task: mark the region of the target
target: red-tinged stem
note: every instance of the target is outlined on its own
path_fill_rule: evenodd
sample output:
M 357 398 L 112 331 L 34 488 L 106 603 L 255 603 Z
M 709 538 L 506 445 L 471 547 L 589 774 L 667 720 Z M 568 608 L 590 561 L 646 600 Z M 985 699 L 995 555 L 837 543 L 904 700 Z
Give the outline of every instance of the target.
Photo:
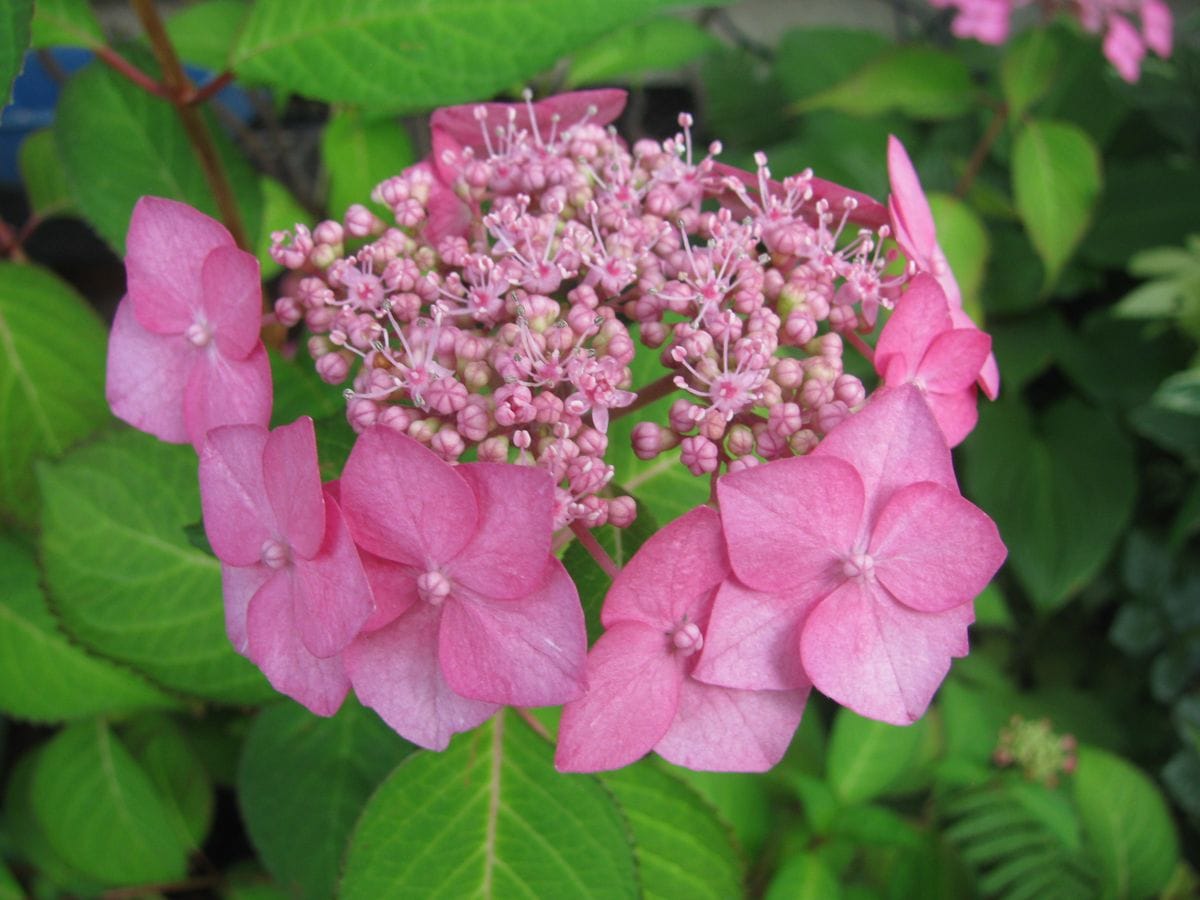
M 588 528 L 578 521 L 573 521 L 570 525 L 572 532 L 601 568 L 610 578 L 615 579 L 619 574 L 621 569 L 609 555 L 606 550 L 602 547 Z
M 198 110 L 188 103 L 196 92 L 185 73 L 153 0 L 130 0 L 141 21 L 163 74 L 163 79 L 172 102 L 201 165 L 205 178 L 216 201 L 222 219 L 238 246 L 244 249 L 250 248 L 237 206 L 235 194 L 222 165 L 214 142 Z
M 173 882 L 110 889 L 99 895 L 104 900 L 123 900 L 145 896 L 151 893 L 163 893 L 201 890 L 207 888 L 212 888 L 222 883 L 223 877 L 219 873 L 212 875 L 200 876 Z
M 553 739 L 551 735 L 544 725 L 526 709 L 520 708 L 513 708 L 515 713 L 537 734 L 544 739 L 553 743 Z
M 166 86 L 143 72 L 110 47 L 101 45 L 93 50 L 100 60 L 119 73 L 149 93 L 167 100 L 171 99 L 170 93 Z
M 874 351 L 856 332 L 850 331 L 842 333 L 843 338 L 862 354 L 868 362 L 874 364 Z
M 197 106 L 209 100 L 234 80 L 234 73 L 227 70 L 203 86 L 198 88 L 193 87 L 192 93 L 183 101 L 191 106 Z
M 0 253 L 8 256 L 14 261 L 27 264 L 28 258 L 22 247 L 22 238 L 20 233 L 15 233 L 12 227 L 0 220 Z
M 995 142 L 1002 133 L 1008 117 L 1008 109 L 1007 105 L 1002 104 L 995 112 L 991 121 L 973 151 L 966 168 L 955 189 L 955 196 L 961 199 L 965 197 L 982 168 Z
M 637 397 L 631 404 L 625 407 L 610 410 L 609 421 L 613 421 L 644 407 L 671 393 L 676 387 L 673 379 L 677 376 L 673 373 L 668 373 L 636 391 Z

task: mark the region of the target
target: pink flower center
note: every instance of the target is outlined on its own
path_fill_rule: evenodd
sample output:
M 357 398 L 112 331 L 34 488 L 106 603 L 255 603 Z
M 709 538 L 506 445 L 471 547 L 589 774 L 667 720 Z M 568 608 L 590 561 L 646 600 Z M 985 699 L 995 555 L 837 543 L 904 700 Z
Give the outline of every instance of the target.
M 439 606 L 451 592 L 451 582 L 441 571 L 431 570 L 419 576 L 417 582 L 418 594 L 421 599 L 434 606 Z
M 260 553 L 262 563 L 272 569 L 277 569 L 281 568 L 290 562 L 291 555 L 290 548 L 287 544 L 273 539 L 268 539 L 263 543 Z
M 669 634 L 670 642 L 675 651 L 685 657 L 691 656 L 702 649 L 704 642 L 702 633 L 696 624 L 685 620 Z
M 874 580 L 874 560 L 868 553 L 856 552 L 845 558 L 842 567 L 843 574 L 848 579 Z
M 212 339 L 213 333 L 210 327 L 205 323 L 199 322 L 195 322 L 186 329 L 185 336 L 192 345 L 198 348 L 201 348 L 208 345 Z

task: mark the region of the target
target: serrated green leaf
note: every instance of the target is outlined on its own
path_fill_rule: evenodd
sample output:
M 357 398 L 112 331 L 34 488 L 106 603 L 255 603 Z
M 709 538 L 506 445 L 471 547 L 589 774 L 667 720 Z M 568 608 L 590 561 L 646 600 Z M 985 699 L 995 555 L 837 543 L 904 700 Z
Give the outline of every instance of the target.
M 653 759 L 602 776 L 601 780 L 616 797 L 633 832 L 634 850 L 644 898 L 723 898 L 743 895 L 743 866 L 727 828 L 717 817 L 716 812 L 699 794 Z
M 1054 80 L 1059 59 L 1059 51 L 1056 39 L 1057 32 L 1050 29 L 1032 28 L 1024 31 L 1007 44 L 1000 72 L 1000 82 L 1010 117 L 1015 121 L 1021 119 L 1027 109 L 1048 92 Z
M 180 60 L 220 73 L 228 67 L 229 58 L 249 8 L 245 0 L 203 0 L 179 11 L 166 20 L 166 28 Z
M 53 133 L 47 128 L 28 135 L 22 142 L 19 153 L 19 167 L 22 181 L 32 212 L 41 219 L 70 212 L 74 206 L 68 183 L 54 143 Z
M 415 161 L 412 144 L 402 126 L 394 119 L 368 119 L 359 110 L 347 109 L 333 114 L 322 133 L 321 144 L 322 161 L 329 178 L 329 193 L 326 206 L 333 219 L 340 219 L 352 204 L 374 205 L 377 211 L 383 208 L 371 201 L 372 190 L 383 180 L 399 173 Z
M 40 574 L 33 558 L 10 541 L 0 538 L 0 709 L 10 716 L 42 722 L 60 721 L 102 714 L 121 714 L 144 709 L 164 709 L 176 705 L 172 699 L 140 678 L 136 673 L 92 655 L 69 640 L 52 617 L 38 583 Z
M 262 861 L 275 879 L 295 896 L 321 898 L 333 896 L 346 841 L 367 799 L 388 773 L 413 749 L 372 713 L 350 699 L 333 718 L 321 719 L 291 701 L 278 704 L 259 712 L 246 739 L 238 771 L 238 799 L 246 827 Z
M 196 696 L 234 703 L 252 703 L 273 695 L 264 677 L 247 661 L 237 655 L 226 637 L 218 560 L 191 546 L 184 529 L 201 518 L 195 453 L 190 447 L 165 444 L 139 432 L 121 431 L 79 450 L 58 464 L 42 466 L 38 474 L 44 500 L 42 558 L 52 603 L 67 628 L 83 642 L 142 671 L 159 683 Z
M 32 0 L 11 0 L 0 13 L 0 110 L 7 106 L 12 97 L 12 86 L 21 70 L 26 51 L 30 47 L 31 35 L 31 25 L 34 9 Z
M 363 0 L 346 6 L 314 0 L 262 0 L 254 5 L 232 58 L 240 77 L 320 100 L 359 104 L 377 111 L 411 112 L 490 96 L 551 67 L 559 58 L 622 25 L 670 4 L 669 0 L 521 0 L 500 4 L 484 0 L 442 0 L 434 6 L 417 0 Z
M 102 720 L 74 724 L 54 737 L 38 758 L 31 787 L 33 808 L 51 845 L 71 866 L 106 883 L 128 885 L 174 880 L 185 873 L 188 848 L 174 828 L 168 804 L 149 777 Z
M 884 794 L 891 785 L 902 777 L 914 762 L 919 752 L 925 726 L 924 720 L 904 728 L 864 718 L 844 708 L 839 710 L 832 726 L 827 755 L 827 779 L 831 787 L 844 804 L 862 803 Z
M 596 43 L 573 54 L 566 78 L 566 87 L 575 88 L 585 85 L 637 80 L 649 73 L 667 71 L 679 68 L 718 46 L 720 41 L 693 21 L 667 16 L 615 30 Z
M 1086 132 L 1069 123 L 1030 120 L 1017 134 L 1013 152 L 1013 180 L 1016 206 L 1047 271 L 1047 285 L 1053 284 L 1083 236 L 1091 219 L 1102 185 L 1101 162 L 1096 146 Z
M 1154 895 L 1166 885 L 1179 858 L 1179 841 L 1173 821 L 1160 791 L 1144 773 L 1123 759 L 1095 748 L 1080 747 L 1074 782 L 1075 798 L 1089 847 L 1103 874 L 1104 896 L 1116 898 L 1146 898 Z
M 100 46 L 105 42 L 104 34 L 88 0 L 36 0 L 32 26 L 32 43 L 34 48 L 44 48 L 58 46 L 79 46 L 93 48 Z
M 844 896 L 836 875 L 817 855 L 806 854 L 793 857 L 787 861 L 771 880 L 766 893 L 766 900 L 839 900 Z
M 982 222 L 970 206 L 952 195 L 932 192 L 928 197 L 937 227 L 938 241 L 945 254 L 961 290 L 965 309 L 974 316 L 981 314 L 980 293 L 990 253 L 990 243 L 987 231 Z
M 35 459 L 60 455 L 70 445 L 93 431 L 110 418 L 103 394 L 106 339 L 104 329 L 96 315 L 70 287 L 49 272 L 30 266 L 0 262 L 0 508 L 23 523 L 36 519 L 36 492 L 32 476 Z
M 445 753 L 418 752 L 400 765 L 369 801 L 349 843 L 340 895 L 348 900 L 397 896 L 541 896 L 602 897 L 637 896 L 638 883 L 628 829 L 614 801 L 594 776 L 560 775 L 553 769 L 551 745 L 504 709 L 489 722 L 469 734 L 458 735 Z
M 212 783 L 203 763 L 178 725 L 170 718 L 160 715 L 148 715 L 132 720 L 119 728 L 120 738 L 133 757 L 147 774 L 164 801 L 179 840 L 191 850 L 198 850 L 203 844 L 213 820 L 215 798 Z
M 54 131 L 59 154 L 78 208 L 100 235 L 122 256 L 131 212 L 138 198 L 149 194 L 183 201 L 215 218 L 220 214 L 198 158 L 173 107 L 97 61 L 92 63 L 71 78 L 60 97 Z M 237 201 L 247 239 L 253 243 L 257 239 L 261 218 L 261 196 L 258 180 L 246 159 L 236 150 L 208 115 L 204 118 Z M 144 54 L 130 54 L 133 61 L 148 71 L 153 71 Z

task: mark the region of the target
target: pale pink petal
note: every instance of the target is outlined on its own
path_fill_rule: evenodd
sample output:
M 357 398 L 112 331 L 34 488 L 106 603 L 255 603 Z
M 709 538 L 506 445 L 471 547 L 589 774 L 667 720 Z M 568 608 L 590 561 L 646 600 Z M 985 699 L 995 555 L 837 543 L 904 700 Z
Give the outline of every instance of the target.
M 931 343 L 938 335 L 952 329 L 948 302 L 936 280 L 925 274 L 919 274 L 911 280 L 909 289 L 898 300 L 894 310 L 881 332 L 875 351 L 875 370 L 891 379 L 908 380 L 917 370 Z M 895 358 L 903 360 L 902 371 L 895 362 Z
M 978 375 L 991 351 L 991 337 L 980 330 L 950 329 L 937 335 L 921 360 L 917 370 L 919 381 L 931 392 L 945 394 L 964 392 L 976 383 Z
M 951 656 L 964 655 L 967 649 L 967 627 L 974 619 L 970 602 L 939 613 L 918 612 L 898 603 L 879 586 L 852 579 L 828 596 L 810 614 L 801 633 L 801 652 L 804 668 L 815 687 L 827 696 L 863 716 L 898 725 L 911 724 L 923 714 L 949 668 Z
M 115 415 L 140 430 L 172 443 L 187 443 L 189 438 L 184 419 L 184 392 L 197 356 L 197 349 L 180 335 L 161 335 L 146 330 L 136 319 L 131 301 L 127 296 L 118 305 L 109 340 L 106 374 L 106 399 Z
M 245 566 L 259 563 L 266 540 L 278 539 L 278 531 L 266 493 L 262 462 L 268 435 L 266 428 L 246 425 L 220 427 L 209 432 L 200 453 L 199 470 L 200 493 L 206 534 L 216 556 L 228 565 Z
M 1140 67 L 1146 51 L 1146 46 L 1138 32 L 1128 20 L 1120 15 L 1111 15 L 1108 19 L 1108 28 L 1102 44 L 1103 52 L 1123 80 L 1129 83 L 1134 83 L 1140 78 Z
M 973 430 L 978 420 L 977 388 L 972 384 L 968 389 L 952 394 L 937 394 L 930 392 L 923 393 L 948 446 L 952 448 L 961 443 Z
M 215 248 L 205 260 L 202 270 L 202 300 L 204 318 L 212 330 L 219 352 L 230 359 L 243 359 L 253 352 L 258 343 L 262 320 L 262 295 L 259 263 L 254 256 L 233 246 Z
M 446 567 L 449 578 L 475 592 L 497 599 L 522 598 L 540 586 L 545 572 L 545 560 L 549 556 L 553 526 L 554 483 L 543 468 L 502 463 L 468 463 L 454 469 L 473 490 L 479 515 L 473 538 Z
M 420 573 L 409 567 L 375 555 L 359 548 L 359 554 L 374 598 L 375 610 L 362 627 L 363 632 L 375 631 L 390 623 L 409 609 L 419 598 L 416 580 Z
M 246 424 L 265 426 L 269 423 L 273 396 L 269 359 L 261 341 L 256 350 L 244 360 L 232 361 L 224 357 L 211 345 L 198 355 L 183 396 L 184 416 L 189 436 L 194 446 L 201 446 L 206 432 L 221 425 Z
M 1169 6 L 1162 0 L 1143 0 L 1140 13 L 1143 36 L 1147 45 L 1159 56 L 1165 58 L 1171 55 L 1173 47 L 1173 15 Z
M 998 396 L 1000 384 L 1000 375 L 998 365 L 994 353 L 989 353 L 980 371 L 978 381 L 986 396 L 994 401 Z M 966 312 L 961 309 L 951 309 L 951 316 L 955 329 L 978 330 L 978 327 Z
M 437 657 L 438 633 L 442 609 L 423 602 L 416 604 L 387 627 L 358 637 L 343 654 L 356 695 L 363 704 L 375 710 L 385 722 L 404 738 L 425 748 L 436 750 L 445 749 L 452 735 L 475 727 L 491 716 L 499 706 L 465 698 L 453 692 L 443 678 Z
M 702 505 L 669 523 L 643 544 L 614 581 L 605 600 L 601 616 L 604 625 L 608 628 L 621 621 L 637 621 L 659 629 L 673 628 L 685 617 L 702 628 L 708 614 L 713 592 L 729 573 L 720 519 L 715 510 Z
M 887 154 L 889 179 L 892 195 L 889 201 L 892 211 L 898 241 L 907 254 L 923 268 L 929 269 L 936 241 L 936 232 L 933 216 L 917 173 L 905 148 L 898 138 L 890 134 Z
M 276 690 L 296 700 L 317 715 L 331 716 L 338 710 L 348 691 L 350 685 L 340 656 L 320 659 L 310 654 L 300 639 L 293 612 L 291 573 L 286 569 L 279 569 L 256 593 L 250 602 L 247 616 L 248 656 L 263 672 Z
M 518 600 L 495 601 L 485 596 L 453 594 L 445 603 L 439 637 L 438 655 L 445 678 L 455 692 L 466 697 L 514 706 L 544 706 L 561 704 L 581 696 L 585 685 L 584 670 L 587 651 L 587 636 L 582 610 L 574 583 L 559 560 L 549 558 L 543 583 L 535 592 Z
M 325 535 L 318 552 L 309 559 L 297 555 L 294 561 L 295 613 L 301 638 L 309 651 L 315 656 L 325 658 L 339 653 L 352 641 L 374 610 L 372 594 L 358 554 L 335 499 L 327 497 L 324 505 Z
M 783 690 L 809 687 L 809 682 L 800 663 L 799 648 L 800 627 L 816 600 L 800 592 L 765 593 L 748 588 L 733 579 L 728 579 L 719 587 L 704 635 L 704 645 L 692 677 L 709 684 L 747 690 Z
M 587 694 L 563 707 L 554 766 L 561 772 L 589 772 L 620 768 L 633 762 L 651 750 L 667 731 L 676 712 L 683 673 L 684 658 L 668 651 L 666 639 L 661 630 L 639 622 L 627 621 L 612 625 L 598 640 L 587 657 Z
M 133 210 L 126 240 L 126 268 L 128 293 L 134 305 L 138 321 L 146 328 L 158 333 L 182 333 L 193 323 L 202 306 L 202 269 L 207 256 L 217 247 L 235 247 L 232 236 L 220 223 L 186 204 L 163 198 L 146 196 L 139 199 Z
M 533 103 L 537 131 L 543 141 L 547 141 L 555 127 L 559 134 L 583 120 L 595 125 L 607 125 L 619 116 L 626 102 L 626 92 L 618 89 L 600 89 L 564 93 Z M 430 118 L 431 129 L 443 131 L 464 146 L 473 147 L 477 153 L 486 153 L 484 129 L 495 147 L 497 128 L 508 128 L 510 111 L 516 112 L 515 125 L 518 130 L 532 131 L 528 107 L 523 103 L 482 103 L 447 107 L 436 110 Z M 484 113 L 484 121 L 477 118 L 480 108 Z
M 314 426 L 310 417 L 302 416 L 292 423 L 273 429 L 266 441 L 261 461 L 265 489 L 279 530 L 298 558 L 309 558 L 315 555 L 328 534 L 328 522 L 318 463 Z
M 816 597 L 826 593 L 840 576 L 839 559 L 853 547 L 861 527 L 864 497 L 862 481 L 851 465 L 839 459 L 812 456 L 780 460 L 723 476 L 716 485 L 731 566 L 743 584 L 767 592 L 791 591 Z
M 474 493 L 466 480 L 444 461 L 416 441 L 385 426 L 368 429 L 359 436 L 343 470 L 340 487 L 343 512 L 356 543 L 370 552 L 427 572 L 431 564 L 442 564 L 454 558 L 477 531 L 478 512 Z
M 236 651 L 243 656 L 248 655 L 248 638 L 246 630 L 247 611 L 251 600 L 257 592 L 277 571 L 264 565 L 234 566 L 221 563 L 222 592 L 227 634 Z
M 677 713 L 667 733 L 654 747 L 655 752 L 673 764 L 696 770 L 737 772 L 760 772 L 768 770 L 781 760 L 801 719 L 809 689 L 777 691 L 744 691 L 704 684 L 693 679 L 686 679 L 681 688 Z
M 900 489 L 884 508 L 875 527 L 869 548 L 877 578 L 894 597 L 914 609 L 926 612 L 939 612 L 974 599 L 988 583 L 1004 560 L 1006 552 L 994 522 L 977 507 L 959 495 L 938 485 L 923 482 Z

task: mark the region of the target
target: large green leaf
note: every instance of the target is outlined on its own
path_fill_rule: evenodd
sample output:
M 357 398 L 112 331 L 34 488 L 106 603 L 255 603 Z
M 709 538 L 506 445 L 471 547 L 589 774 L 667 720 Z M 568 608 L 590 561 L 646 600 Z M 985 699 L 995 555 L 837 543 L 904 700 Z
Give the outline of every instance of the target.
M 643 23 L 637 23 L 609 33 L 600 41 L 574 54 L 566 78 L 566 85 L 572 88 L 592 84 L 600 84 L 641 79 L 648 73 L 668 71 L 679 68 L 718 46 L 720 41 L 694 21 L 665 15 Z
M 171 16 L 166 22 L 167 32 L 181 60 L 218 72 L 225 70 L 243 21 L 247 15 L 250 6 L 243 0 L 203 0 L 188 6 Z
M 211 779 L 200 757 L 176 722 L 164 715 L 146 715 L 133 720 L 120 728 L 119 734 L 123 743 L 146 773 L 164 800 L 177 838 L 191 850 L 198 850 L 203 844 L 213 820 L 215 798 Z
M 22 67 L 25 53 L 30 44 L 33 9 L 33 0 L 11 0 L 0 13 L 0 110 L 7 106 L 12 96 L 12 86 Z
M 355 103 L 377 110 L 412 111 L 484 98 L 551 67 L 560 57 L 626 23 L 670 4 L 673 0 L 514 0 L 501 4 L 486 0 L 441 0 L 436 5 L 418 0 L 362 0 L 349 4 L 332 4 L 318 0 L 260 0 L 253 8 L 232 58 L 240 77 L 320 100 Z
M 488 723 L 470 733 L 458 736 L 445 753 L 419 753 L 404 761 L 372 797 L 358 823 L 348 849 L 341 896 L 347 899 L 405 896 L 509 896 L 630 897 L 638 895 L 638 884 L 628 828 L 615 802 L 593 776 L 562 776 L 553 769 L 551 746 L 508 711 L 502 711 Z
M 57 721 L 101 714 L 120 714 L 141 709 L 166 708 L 174 705 L 173 700 L 140 678 L 137 674 L 92 655 L 66 638 L 51 614 L 39 585 L 40 574 L 32 557 L 7 539 L 0 539 L 0 710 L 9 715 L 36 721 Z
M 1080 127 L 1064 122 L 1031 120 L 1018 132 L 1013 153 L 1013 180 L 1016 206 L 1035 246 L 1047 269 L 1047 283 L 1053 283 L 1083 236 L 1100 193 L 1102 181 L 1100 156 L 1091 138 Z
M 68 446 L 93 431 L 110 417 L 102 390 L 106 340 L 104 329 L 96 315 L 70 287 L 50 273 L 34 267 L 0 262 L 0 509 L 26 523 L 36 518 L 36 491 L 32 475 L 35 459 L 60 455 Z
M 600 612 L 612 580 L 581 542 L 575 540 L 563 556 L 563 562 L 576 586 L 585 614 L 589 643 L 594 643 L 601 633 Z M 632 525 L 623 529 L 607 526 L 593 530 L 592 534 L 618 567 L 624 567 L 644 542 L 656 532 L 657 525 L 643 507 Z
M 333 896 L 347 839 L 370 794 L 412 748 L 369 711 L 350 699 L 334 717 L 325 720 L 288 701 L 259 712 L 247 736 L 238 772 L 238 799 L 249 834 L 263 862 L 278 882 L 297 896 L 320 898 Z
M 1075 798 L 1089 847 L 1103 874 L 1104 896 L 1114 898 L 1144 898 L 1154 896 L 1166 885 L 1179 858 L 1179 844 L 1176 830 L 1161 792 L 1143 772 L 1120 758 L 1094 748 L 1080 748 L 1078 767 L 1074 777 Z
M 1013 120 L 1019 120 L 1028 108 L 1048 92 L 1056 76 L 1059 53 L 1056 37 L 1057 32 L 1051 29 L 1033 28 L 1024 31 L 1007 45 L 1001 67 L 1000 80 L 1009 115 Z
M 972 316 L 981 313 L 979 296 L 990 252 L 988 232 L 979 217 L 968 204 L 949 194 L 933 193 L 928 197 L 937 227 L 938 241 L 945 254 L 961 290 L 965 308 Z
M 225 634 L 218 560 L 191 545 L 184 529 L 201 519 L 195 454 L 190 447 L 169 445 L 135 431 L 122 431 L 79 450 L 59 464 L 45 466 L 38 472 L 44 499 L 42 556 L 51 599 L 66 627 L 88 645 L 136 667 L 164 685 L 202 697 L 237 703 L 253 702 L 272 695 L 266 682 L 253 666 L 235 653 Z
M 22 180 L 32 212 L 42 219 L 70 211 L 73 204 L 69 186 L 55 145 L 52 130 L 44 129 L 27 136 L 22 142 L 19 151 L 19 166 Z
M 102 720 L 77 723 L 58 734 L 39 756 L 33 775 L 32 805 L 53 848 L 65 861 L 87 874 L 107 883 L 129 885 L 173 880 L 185 874 L 188 847 L 174 827 L 170 805 L 147 774 Z
M 132 210 L 139 196 L 154 195 L 183 201 L 217 218 L 218 210 L 197 155 L 173 107 L 96 61 L 72 77 L 61 95 L 54 129 L 59 153 L 80 212 L 105 240 L 121 255 Z M 234 191 L 247 237 L 252 243 L 257 235 L 261 217 L 261 197 L 257 177 L 246 160 L 212 123 L 211 117 L 205 117 L 222 165 Z M 150 71 L 149 61 L 141 54 L 134 54 L 133 60 Z
M 414 161 L 413 147 L 403 127 L 394 119 L 367 119 L 358 110 L 348 109 L 334 114 L 326 125 L 321 141 L 322 158 L 329 180 L 328 212 L 334 219 L 340 219 L 351 204 L 371 205 L 371 194 L 375 186 L 385 179 L 400 172 Z
M 980 422 L 967 447 L 966 481 L 973 498 L 994 518 L 1009 549 L 1009 561 L 1036 606 L 1044 614 L 1059 608 L 1093 577 L 1111 553 L 1133 508 L 1137 474 L 1129 438 L 1102 413 L 1088 408 L 1076 400 L 1066 401 L 1048 411 L 1039 421 L 1036 433 L 1023 408 L 1010 401 L 994 404 L 982 412 Z
M 788 100 L 793 102 L 801 101 L 818 93 L 832 88 L 853 75 L 892 48 L 892 43 L 883 33 L 872 30 L 855 30 L 827 27 L 805 27 L 791 30 L 782 36 L 777 49 L 774 69 Z M 729 135 L 730 140 L 737 136 Z
M 88 0 L 37 0 L 32 25 L 32 42 L 35 49 L 57 46 L 69 46 L 98 47 L 104 43 L 104 34 Z
M 911 726 L 901 727 L 861 717 L 847 709 L 840 709 L 834 721 L 828 744 L 826 779 L 844 804 L 859 804 L 886 793 L 888 788 L 904 777 L 917 758 L 926 726 L 925 719 Z
M 765 894 L 767 900 L 841 900 L 843 893 L 835 873 L 815 854 L 808 853 L 790 857 L 773 877 Z

